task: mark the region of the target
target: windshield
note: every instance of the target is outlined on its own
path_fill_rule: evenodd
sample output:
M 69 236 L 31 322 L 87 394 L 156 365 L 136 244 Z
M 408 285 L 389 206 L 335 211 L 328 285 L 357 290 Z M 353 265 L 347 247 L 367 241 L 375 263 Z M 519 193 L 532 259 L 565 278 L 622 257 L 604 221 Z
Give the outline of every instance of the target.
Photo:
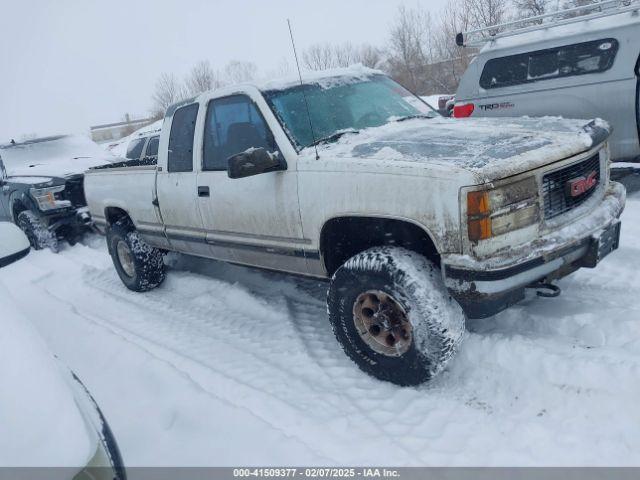
M 333 140 L 339 138 L 339 133 L 345 131 L 356 131 L 366 128 L 377 127 L 392 121 L 408 117 L 421 116 L 434 117 L 438 115 L 434 110 L 399 84 L 384 75 L 374 75 L 365 80 L 345 77 L 344 81 L 332 81 L 326 86 L 319 84 L 301 85 L 280 90 L 272 90 L 265 92 L 265 98 L 293 142 L 300 148 L 309 147 L 314 141 L 309 125 L 303 90 L 308 103 L 316 141 L 324 139 Z

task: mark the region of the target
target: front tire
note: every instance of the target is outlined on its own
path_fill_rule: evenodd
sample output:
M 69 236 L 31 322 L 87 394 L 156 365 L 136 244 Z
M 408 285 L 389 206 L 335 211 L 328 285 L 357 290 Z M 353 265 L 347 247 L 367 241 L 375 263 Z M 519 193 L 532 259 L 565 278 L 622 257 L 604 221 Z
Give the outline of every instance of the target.
M 417 253 L 396 247 L 376 247 L 355 255 L 337 270 L 330 284 L 327 300 L 330 320 L 335 334 L 344 351 L 363 371 L 376 378 L 404 386 L 416 385 L 429 381 L 441 371 L 456 351 L 463 338 L 465 329 L 465 316 L 461 307 L 449 294 L 443 283 L 439 269 L 431 262 Z
M 27 237 L 32 247 L 36 250 L 40 250 L 48 248 L 53 252 L 58 254 L 59 246 L 56 234 L 50 231 L 42 220 L 34 213 L 31 211 L 27 210 L 19 213 L 17 217 L 17 224 Z
M 124 285 L 132 291 L 143 292 L 156 288 L 165 280 L 164 254 L 160 250 L 147 244 L 139 235 L 128 219 L 118 221 L 109 227 L 107 233 L 107 239 L 108 249 L 117 272 Z

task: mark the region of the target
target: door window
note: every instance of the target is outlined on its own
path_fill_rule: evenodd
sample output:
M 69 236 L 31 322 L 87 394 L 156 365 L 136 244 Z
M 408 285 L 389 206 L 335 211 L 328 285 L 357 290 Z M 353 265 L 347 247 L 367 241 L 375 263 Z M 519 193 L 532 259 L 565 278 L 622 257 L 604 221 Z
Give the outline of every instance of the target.
M 140 158 L 146 139 L 142 138 L 140 139 L 132 140 L 129 144 L 126 154 L 127 159 L 135 160 Z
M 272 134 L 259 110 L 249 97 L 241 94 L 220 99 L 212 100 L 208 107 L 205 124 L 203 170 L 226 170 L 229 157 L 253 148 L 264 148 L 271 152 L 278 151 Z
M 168 153 L 168 172 L 189 172 L 193 170 L 193 145 L 195 129 L 195 125 L 198 111 L 198 104 L 191 104 L 176 110 L 173 116 L 169 140 Z

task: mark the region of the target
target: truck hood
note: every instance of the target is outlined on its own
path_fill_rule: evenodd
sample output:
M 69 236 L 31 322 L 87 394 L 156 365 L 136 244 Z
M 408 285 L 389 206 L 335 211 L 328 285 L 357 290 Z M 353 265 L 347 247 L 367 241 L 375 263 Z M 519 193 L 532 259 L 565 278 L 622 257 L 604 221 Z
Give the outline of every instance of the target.
M 390 123 L 380 127 L 367 129 L 355 134 L 345 134 L 339 141 L 320 147 L 320 156 L 358 160 L 367 160 L 386 163 L 390 167 L 418 163 L 453 170 L 460 169 L 471 173 L 478 183 L 496 180 L 537 168 L 589 150 L 607 139 L 610 133 L 609 125 L 601 120 L 588 121 L 563 119 L 556 117 L 532 118 L 511 118 L 449 119 L 445 118 L 419 119 Z
M 40 188 L 51 187 L 65 184 L 65 178 L 57 177 L 31 176 L 25 175 L 23 176 L 11 176 L 7 177 L 8 183 L 16 185 L 17 184 L 22 184 L 27 185 L 30 187 Z M 67 178 L 74 178 L 77 176 L 71 176 Z M 82 179 L 82 174 L 78 176 Z
M 34 177 L 50 177 L 67 178 L 82 174 L 90 168 L 111 163 L 115 157 L 105 157 L 77 157 L 73 158 L 43 159 L 33 164 L 18 166 L 10 170 L 10 176 L 23 178 Z
M 0 145 L 0 155 L 4 163 L 8 175 L 12 177 L 25 177 L 29 176 L 46 177 L 60 177 L 65 178 L 70 176 L 84 173 L 89 168 L 110 163 L 116 159 L 101 147 L 85 137 L 77 135 L 65 135 L 56 137 L 51 137 L 15 144 Z

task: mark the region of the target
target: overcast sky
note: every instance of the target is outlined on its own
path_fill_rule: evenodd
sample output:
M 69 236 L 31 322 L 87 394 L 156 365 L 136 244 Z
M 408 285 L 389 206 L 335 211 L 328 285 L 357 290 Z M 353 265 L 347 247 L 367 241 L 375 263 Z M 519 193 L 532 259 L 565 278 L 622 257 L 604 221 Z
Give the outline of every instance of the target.
M 47 135 L 56 133 L 87 132 L 90 125 L 120 121 L 127 112 L 135 116 L 146 115 L 151 106 L 151 98 L 156 80 L 162 72 L 173 72 L 183 77 L 198 60 L 209 60 L 215 68 L 222 68 L 229 60 L 245 60 L 255 62 L 263 76 L 284 60 L 293 63 L 286 19 L 291 18 L 299 52 L 311 44 L 325 41 L 338 43 L 346 41 L 384 45 L 399 3 L 409 6 L 421 4 L 435 13 L 439 12 L 447 0 L 157 0 L 94 0 L 2 0 L 0 14 L 0 143 L 29 134 Z

